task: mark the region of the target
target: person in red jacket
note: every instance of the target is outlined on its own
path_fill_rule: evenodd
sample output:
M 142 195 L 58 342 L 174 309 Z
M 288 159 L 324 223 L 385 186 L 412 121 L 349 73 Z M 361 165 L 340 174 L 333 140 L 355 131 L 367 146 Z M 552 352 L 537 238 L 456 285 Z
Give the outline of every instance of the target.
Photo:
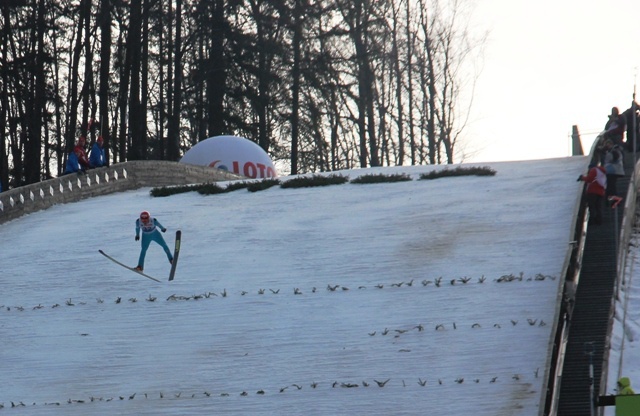
M 78 159 L 78 163 L 83 171 L 90 169 L 90 163 L 86 153 L 85 147 L 86 143 L 86 138 L 83 134 L 78 140 L 75 147 L 74 147 L 73 151 L 76 155 Z
M 607 183 L 606 169 L 595 162 L 589 165 L 589 170 L 587 175 L 580 175 L 577 180 L 587 182 L 586 194 L 586 198 L 590 213 L 589 224 L 593 224 L 598 225 L 602 223 L 604 207 L 604 202 Z

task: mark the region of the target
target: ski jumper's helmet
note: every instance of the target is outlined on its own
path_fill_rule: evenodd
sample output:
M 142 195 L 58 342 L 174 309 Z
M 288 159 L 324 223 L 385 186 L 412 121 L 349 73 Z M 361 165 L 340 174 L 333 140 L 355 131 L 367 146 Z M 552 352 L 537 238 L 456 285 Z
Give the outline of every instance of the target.
M 149 221 L 150 215 L 148 211 L 142 211 L 140 215 L 140 220 L 145 223 Z

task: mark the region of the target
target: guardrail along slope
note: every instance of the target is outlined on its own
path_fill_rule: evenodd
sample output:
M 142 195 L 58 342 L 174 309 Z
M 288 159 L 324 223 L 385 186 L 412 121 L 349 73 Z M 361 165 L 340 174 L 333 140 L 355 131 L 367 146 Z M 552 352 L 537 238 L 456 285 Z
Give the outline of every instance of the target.
M 9 190 L 0 194 L 0 224 L 30 213 L 49 208 L 53 205 L 79 201 L 86 198 L 145 187 L 155 187 L 242 179 L 243 177 L 220 169 L 198 166 L 166 161 L 129 161 L 108 167 L 93 169 L 84 174 L 71 174 L 29 185 Z
M 560 385 L 557 411 L 557 415 L 589 415 L 593 410 L 597 412 L 592 401 L 604 390 L 603 376 L 606 372 L 611 324 L 613 318 L 615 293 L 619 274 L 623 268 L 625 247 L 628 239 L 627 221 L 635 215 L 635 186 L 631 180 L 634 169 L 633 155 L 627 154 L 625 158 L 625 177 L 618 179 L 617 185 L 618 193 L 626 199 L 615 209 L 607 206 L 602 225 L 588 226 L 582 261 L 574 298 L 569 307 L 569 317 L 568 336 Z M 590 371 L 590 365 L 593 365 L 593 379 Z M 633 198 L 633 204 L 629 204 L 629 198 Z

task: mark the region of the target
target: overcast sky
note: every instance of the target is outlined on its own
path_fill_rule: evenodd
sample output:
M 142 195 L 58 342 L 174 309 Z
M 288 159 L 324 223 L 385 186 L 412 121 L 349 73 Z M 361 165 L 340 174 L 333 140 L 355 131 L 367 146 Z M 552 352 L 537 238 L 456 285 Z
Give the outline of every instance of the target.
M 640 51 L 635 45 L 640 37 L 640 2 L 632 0 L 592 1 L 565 0 L 561 2 L 546 0 L 534 2 L 515 0 L 483 0 L 475 2 L 471 28 L 478 33 L 489 31 L 483 62 L 475 93 L 470 123 L 465 135 L 465 161 L 517 160 L 564 156 L 570 154 L 570 136 L 572 124 L 578 125 L 583 137 L 583 145 L 587 153 L 597 133 L 602 130 L 612 106 L 618 106 L 622 111 L 631 105 L 637 69 L 640 64 Z

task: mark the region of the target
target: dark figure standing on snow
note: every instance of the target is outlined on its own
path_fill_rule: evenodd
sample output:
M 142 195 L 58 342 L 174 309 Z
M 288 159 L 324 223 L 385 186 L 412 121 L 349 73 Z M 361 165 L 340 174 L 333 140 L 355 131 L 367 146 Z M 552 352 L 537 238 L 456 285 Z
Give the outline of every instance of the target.
M 583 181 L 587 183 L 586 194 L 586 198 L 590 213 L 589 224 L 593 224 L 598 225 L 602 223 L 604 207 L 605 189 L 606 191 L 607 181 L 605 168 L 594 163 L 594 164 L 589 165 L 589 171 L 587 175 L 580 175 L 576 181 Z
M 138 263 L 135 269 L 142 272 L 144 268 L 144 262 L 147 250 L 151 242 L 154 241 L 162 247 L 165 252 L 170 263 L 173 263 L 173 256 L 160 232 L 166 232 L 166 228 L 162 226 L 158 220 L 150 216 L 149 212 L 143 211 L 140 216 L 136 221 L 136 234 L 135 239 L 136 241 L 140 240 L 140 232 L 142 232 L 141 250 Z
M 604 154 L 603 160 L 607 178 L 606 197 L 617 196 L 617 179 L 624 176 L 623 157 L 623 151 L 620 146 L 614 144 L 612 140 L 606 139 L 602 150 Z
M 610 114 L 607 122 L 605 125 L 605 129 L 604 138 L 612 140 L 614 144 L 618 145 L 622 145 L 624 133 L 626 128 L 626 123 L 625 116 L 619 113 L 619 109 L 617 107 L 613 107 Z

